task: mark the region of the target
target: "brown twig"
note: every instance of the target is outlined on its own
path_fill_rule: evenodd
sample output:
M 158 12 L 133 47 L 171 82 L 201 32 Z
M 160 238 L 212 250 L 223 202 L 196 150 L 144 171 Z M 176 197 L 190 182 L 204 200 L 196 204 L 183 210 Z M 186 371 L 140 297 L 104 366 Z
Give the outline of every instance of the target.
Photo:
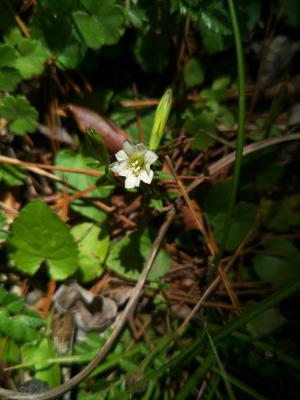
M 42 317 L 45 318 L 48 314 L 49 309 L 52 301 L 53 295 L 55 291 L 56 287 L 56 281 L 52 280 L 50 280 L 46 297 L 44 300 L 42 308 Z
M 172 174 L 174 177 L 182 195 L 185 200 L 188 207 L 197 226 L 203 236 L 207 246 L 212 256 L 215 257 L 216 251 L 215 253 L 215 248 L 208 239 L 208 236 L 205 227 L 204 222 L 201 215 L 196 214 L 195 210 L 188 194 L 184 186 L 181 181 L 178 177 L 169 156 L 166 156 L 165 159 L 170 169 Z
M 296 133 L 292 134 L 279 137 L 267 139 L 257 143 L 252 143 L 244 147 L 243 155 L 247 155 L 254 152 L 270 146 L 289 141 L 300 140 L 300 133 Z M 223 170 L 227 166 L 233 162 L 235 158 L 235 152 L 233 152 L 222 158 L 208 167 L 209 177 Z M 198 179 L 200 180 L 196 180 L 189 185 L 186 189 L 188 193 L 193 190 L 201 184 L 206 179 L 202 178 Z
M 27 27 L 24 22 L 23 22 L 19 16 L 15 11 L 9 0 L 2 0 L 6 5 L 10 11 L 13 15 L 16 22 L 22 32 L 26 38 L 29 38 L 30 36 L 29 31 Z
M 30 169 L 33 168 L 37 169 L 36 168 L 48 170 L 58 171 L 83 174 L 96 177 L 99 177 L 103 175 L 101 172 L 90 169 L 75 168 L 62 166 L 49 165 L 45 164 L 28 162 L 19 160 L 14 158 L 4 156 L 0 156 L 0 163 L 18 166 Z M 53 176 L 50 177 L 53 179 Z

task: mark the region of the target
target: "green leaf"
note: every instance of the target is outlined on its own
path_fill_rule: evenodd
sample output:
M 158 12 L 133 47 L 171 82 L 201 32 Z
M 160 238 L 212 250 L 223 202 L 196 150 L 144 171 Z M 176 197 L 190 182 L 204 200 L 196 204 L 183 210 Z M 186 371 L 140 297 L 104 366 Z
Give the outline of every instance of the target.
M 78 250 L 73 238 L 68 228 L 50 208 L 45 203 L 40 200 L 35 200 L 23 208 L 11 226 L 11 235 L 9 241 L 10 246 L 12 246 L 11 258 L 16 263 L 16 267 L 23 272 L 32 275 L 38 270 L 42 262 L 46 262 L 51 278 L 57 280 L 65 279 L 74 273 L 77 268 L 78 258 Z
M 78 400 L 99 400 L 99 396 L 101 396 L 101 394 L 97 393 L 92 394 L 85 391 L 86 390 L 81 390 L 78 392 L 77 399 Z
M 205 212 L 212 216 L 225 211 L 228 205 L 232 183 L 232 181 L 226 181 L 224 182 L 215 184 L 206 189 L 201 192 L 201 204 Z
M 134 53 L 136 60 L 144 72 L 149 73 L 154 73 L 158 74 L 164 71 L 169 63 L 169 59 L 168 54 L 170 45 L 169 38 L 165 34 L 149 31 L 148 32 L 140 34 L 137 39 L 134 49 Z
M 19 186 L 25 183 L 26 176 L 22 171 L 20 168 L 10 165 L 0 165 L 0 181 L 3 180 L 7 185 L 12 186 Z
M 145 24 L 147 21 L 148 20 L 145 11 L 137 6 L 134 6 L 133 3 L 130 7 L 130 8 L 127 12 L 127 16 L 132 25 L 136 28 L 142 28 L 143 24 Z
M 28 342 L 36 339 L 40 337 L 40 332 L 36 329 L 43 325 L 43 321 L 38 313 L 32 310 L 28 309 L 24 309 L 22 314 L 14 317 L 15 321 L 14 332 L 23 332 L 20 340 L 24 342 Z
M 11 363 L 15 364 L 19 362 L 20 360 L 20 351 L 19 347 L 13 339 L 5 337 L 3 340 L 0 336 L 0 347 L 2 350 L 1 359 L 2 363 Z
M 106 218 L 106 213 L 94 206 L 92 202 L 88 200 L 91 197 L 104 199 L 108 197 L 114 186 L 112 185 L 102 185 L 102 186 L 89 193 L 84 200 L 81 199 L 71 203 L 71 208 L 83 215 L 101 224 Z M 63 150 L 58 153 L 55 160 L 55 164 L 68 167 L 88 169 L 95 170 L 94 166 L 97 162 L 97 160 L 84 152 L 80 152 L 76 153 L 69 150 Z M 78 174 L 58 171 L 55 174 L 68 182 L 68 184 L 78 191 L 84 190 L 89 186 L 97 184 L 99 178 L 82 174 Z M 102 168 L 103 174 L 105 170 Z M 59 183 L 58 187 L 62 187 Z
M 105 165 L 109 165 L 111 162 L 108 152 L 102 137 L 100 134 L 93 129 L 92 130 L 91 128 L 87 130 L 86 137 L 87 146 L 92 155 L 102 164 Z
M 43 324 L 41 317 L 36 313 L 32 311 L 34 315 L 26 316 L 26 311 L 25 309 L 21 315 L 10 316 L 7 308 L 0 308 L 0 331 L 2 334 L 11 338 L 17 342 L 22 342 L 31 341 L 37 339 L 40 335 L 37 328 Z
M 222 51 L 229 47 L 232 43 L 232 41 L 228 40 L 228 36 L 221 35 L 211 30 L 202 24 L 200 28 L 203 43 L 209 55 L 217 53 Z
M 203 84 L 204 78 L 204 70 L 202 65 L 197 59 L 193 58 L 192 57 L 184 67 L 183 74 L 185 83 L 188 88 L 194 87 L 194 86 Z
M 213 3 L 207 7 L 201 8 L 200 17 L 200 21 L 209 29 L 219 34 L 227 35 L 231 35 L 231 31 L 230 20 L 228 15 L 226 11 L 218 4 L 213 4 Z
M 155 178 L 158 179 L 162 179 L 171 180 L 169 179 L 173 180 L 174 178 L 174 177 L 171 173 L 163 171 L 155 171 Z
M 6 223 L 6 217 L 2 211 L 0 211 L 0 240 L 5 240 L 7 238 L 7 234 L 6 230 L 4 230 Z M 0 296 L 0 305 L 1 303 L 1 294 Z M 1 291 L 1 286 L 0 289 Z
M 24 305 L 24 301 L 22 297 L 17 296 L 16 294 L 7 292 L 3 287 L 4 286 L 0 285 L 0 306 L 5 307 L 8 312 L 12 314 L 21 311 Z
M 17 52 L 10 46 L 6 44 L 1 44 L 0 47 L 0 68 L 7 67 L 13 67 L 16 59 L 17 57 Z
M 77 400 L 97 400 L 101 399 L 101 392 L 99 393 L 91 394 L 83 390 L 78 391 Z
M 118 274 L 128 279 L 137 279 L 150 252 L 153 240 L 148 229 L 143 230 L 145 231 L 138 231 L 125 235 L 123 239 L 113 244 L 106 263 L 108 267 L 114 270 Z M 169 271 L 171 263 L 171 257 L 165 250 L 161 249 L 158 254 L 148 277 L 149 280 L 152 281 L 160 278 L 166 274 Z
M 287 232 L 292 228 L 294 228 L 300 225 L 300 195 L 296 194 L 289 197 L 286 197 L 276 202 L 271 200 L 265 199 L 262 204 L 261 214 L 261 218 L 264 225 L 267 229 L 280 233 Z
M 260 278 L 276 285 L 281 285 L 295 280 L 300 278 L 300 254 L 296 247 L 288 240 L 280 237 L 276 237 L 268 240 L 264 245 L 262 253 L 254 257 L 253 262 L 255 271 Z
M 60 368 L 58 364 L 49 364 L 49 359 L 56 357 L 56 353 L 52 342 L 47 338 L 43 338 L 37 345 L 27 344 L 23 346 L 22 351 L 23 359 L 25 363 L 32 364 L 34 367 L 35 374 L 35 378 L 42 380 L 48 383 L 50 387 L 58 386 L 61 382 L 61 377 Z
M 259 315 L 255 318 L 250 321 L 246 326 L 249 333 L 255 338 L 261 337 L 261 336 L 269 334 L 273 331 L 279 328 L 286 320 L 280 313 L 279 309 L 275 308 L 270 308 Z
M 106 230 L 102 229 L 102 230 L 97 226 L 91 223 L 83 223 L 74 227 L 71 232 L 78 245 L 79 251 L 79 269 L 78 271 L 82 278 L 83 282 L 87 282 L 99 276 L 103 271 L 103 263 L 107 254 L 109 245 L 109 236 Z
M 196 116 L 197 117 L 190 118 L 185 122 L 185 127 L 188 133 L 194 136 L 194 139 L 192 143 L 191 147 L 196 150 L 206 150 L 207 148 L 215 143 L 215 139 L 207 135 L 200 130 L 202 129 L 214 133 L 216 130 L 216 117 L 214 112 L 208 111 L 203 111 Z
M 82 43 L 78 43 L 77 36 L 72 30 L 68 37 L 65 38 L 64 42 L 64 46 L 62 50 L 58 52 L 56 57 L 55 62 L 58 67 L 63 70 L 70 69 L 75 69 L 80 63 L 83 59 L 86 52 L 86 46 Z
M 264 169 L 258 174 L 256 175 L 255 180 L 256 186 L 258 190 L 265 190 L 269 189 L 273 187 L 277 184 L 284 173 L 284 168 L 276 162 L 273 162 L 265 166 Z
M 21 30 L 16 26 L 14 26 L 14 27 L 7 31 L 7 32 L 4 37 L 5 39 L 6 44 L 14 48 L 18 43 L 23 38 Z
M 240 202 L 234 209 L 233 220 L 231 224 L 226 245 L 226 250 L 230 251 L 234 251 L 238 246 L 247 233 L 253 225 L 255 219 L 256 211 L 256 205 L 251 203 L 244 202 Z M 220 243 L 222 239 L 223 235 L 224 226 L 226 219 L 226 213 L 220 213 L 214 216 L 208 216 L 208 221 L 213 228 L 216 239 Z
M 149 207 L 153 208 L 159 212 L 162 212 L 163 210 L 163 201 L 159 198 L 151 198 L 151 199 L 149 203 Z
M 204 104 L 209 108 L 211 112 L 215 112 L 215 114 L 218 114 L 220 106 L 218 102 L 225 101 L 228 94 L 228 87 L 230 82 L 230 78 L 227 76 L 222 76 L 213 81 L 211 88 L 202 90 L 200 93 L 201 98 L 204 100 Z
M 35 311 L 24 306 L 24 308 L 21 315 L 18 316 L 23 323 L 29 327 L 35 329 L 43 325 L 44 324 L 44 320 L 41 318 L 40 314 Z
M 227 95 L 227 90 L 231 80 L 230 77 L 226 76 L 221 76 L 213 81 L 212 88 L 213 91 L 218 92 L 222 91 L 220 92 L 223 94 L 222 97 L 218 97 L 218 100 L 225 100 Z M 223 92 L 224 91 L 226 92 Z
M 93 49 L 98 49 L 104 45 L 111 45 L 117 43 L 124 31 L 124 26 L 125 18 L 123 10 L 121 6 L 115 4 L 115 0 L 103 0 L 100 2 L 97 0 L 81 0 L 81 4 L 83 5 L 85 11 L 74 11 L 72 14 L 75 22 L 87 46 Z
M 16 313 L 19 311 L 21 311 L 24 305 L 24 300 L 21 298 L 13 294 L 9 294 L 5 300 L 2 305 L 6 307 L 6 309 L 10 314 L 15 313 Z M 9 299 L 10 301 L 9 302 L 7 305 L 6 302 Z M 10 299 L 9 298 L 11 296 L 13 297 Z
M 38 114 L 35 108 L 31 106 L 28 100 L 23 96 L 15 96 L 7 95 L 3 100 L 0 106 L 0 118 L 6 118 L 9 122 L 9 128 L 15 133 L 21 135 L 30 132 L 35 132 L 37 125 Z
M 16 88 L 17 84 L 21 82 L 22 78 L 22 77 L 19 73 L 19 72 L 12 68 L 1 68 L 0 71 L 0 90 L 10 92 L 14 90 Z
M 75 343 L 74 350 L 74 354 L 79 355 L 91 354 L 95 354 L 98 352 L 99 348 L 103 346 L 104 345 L 109 333 L 109 329 L 100 334 L 97 332 L 91 332 L 87 333 L 87 334 L 84 341 L 79 341 Z
M 236 123 L 234 116 L 230 110 L 226 107 L 220 106 L 219 109 L 217 120 L 219 124 L 223 125 L 228 129 L 234 129 L 234 127 Z
M 72 12 L 78 9 L 78 2 L 73 0 L 50 0 L 39 0 L 36 6 L 32 17 L 31 38 L 43 41 L 51 51 L 56 64 L 60 69 L 73 69 L 77 67 L 84 57 L 87 48 L 80 38 L 72 19 Z
M 19 54 L 13 66 L 17 69 L 24 79 L 29 79 L 36 75 L 43 73 L 45 62 L 51 55 L 49 51 L 40 41 L 36 40 L 27 39 L 23 39 L 18 42 L 17 49 Z
M 284 167 L 278 163 L 278 158 L 276 152 L 274 152 L 274 149 L 267 149 L 256 153 L 250 154 L 245 157 L 243 162 L 243 166 L 241 174 L 241 191 L 245 192 L 245 196 L 253 195 L 253 192 L 258 191 L 266 191 L 267 189 L 271 189 L 280 182 L 280 179 L 283 175 L 284 171 Z

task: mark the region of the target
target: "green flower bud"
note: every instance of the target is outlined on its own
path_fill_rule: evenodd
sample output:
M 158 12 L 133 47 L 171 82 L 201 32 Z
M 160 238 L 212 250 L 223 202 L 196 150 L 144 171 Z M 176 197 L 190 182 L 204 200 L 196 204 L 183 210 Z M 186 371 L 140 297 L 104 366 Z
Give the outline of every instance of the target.
M 157 149 L 162 138 L 171 108 L 172 102 L 172 93 L 171 89 L 167 89 L 160 101 L 155 114 L 154 122 L 150 138 L 150 142 L 149 147 L 152 151 Z

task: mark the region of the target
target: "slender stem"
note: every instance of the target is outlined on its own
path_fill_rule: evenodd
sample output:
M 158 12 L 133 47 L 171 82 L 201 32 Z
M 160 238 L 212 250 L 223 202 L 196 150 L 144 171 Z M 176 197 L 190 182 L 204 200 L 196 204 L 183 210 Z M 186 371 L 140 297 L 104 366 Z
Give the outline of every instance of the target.
M 234 5 L 234 0 L 228 0 L 229 11 L 232 24 L 233 33 L 236 50 L 238 75 L 238 132 L 236 153 L 233 177 L 232 190 L 230 196 L 229 204 L 219 253 L 215 259 L 213 275 L 215 274 L 219 263 L 223 255 L 227 241 L 237 195 L 239 181 L 242 161 L 244 141 L 245 111 L 245 75 L 243 55 L 242 44 L 236 13 Z

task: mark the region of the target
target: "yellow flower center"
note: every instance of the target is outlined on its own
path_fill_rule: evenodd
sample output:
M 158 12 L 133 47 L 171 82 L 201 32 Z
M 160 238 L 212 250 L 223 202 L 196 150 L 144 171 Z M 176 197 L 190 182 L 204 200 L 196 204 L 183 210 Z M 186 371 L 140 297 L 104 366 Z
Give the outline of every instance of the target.
M 138 176 L 140 173 L 143 168 L 144 170 L 144 158 L 142 157 L 133 157 L 129 159 L 129 165 L 132 172 L 135 176 Z

